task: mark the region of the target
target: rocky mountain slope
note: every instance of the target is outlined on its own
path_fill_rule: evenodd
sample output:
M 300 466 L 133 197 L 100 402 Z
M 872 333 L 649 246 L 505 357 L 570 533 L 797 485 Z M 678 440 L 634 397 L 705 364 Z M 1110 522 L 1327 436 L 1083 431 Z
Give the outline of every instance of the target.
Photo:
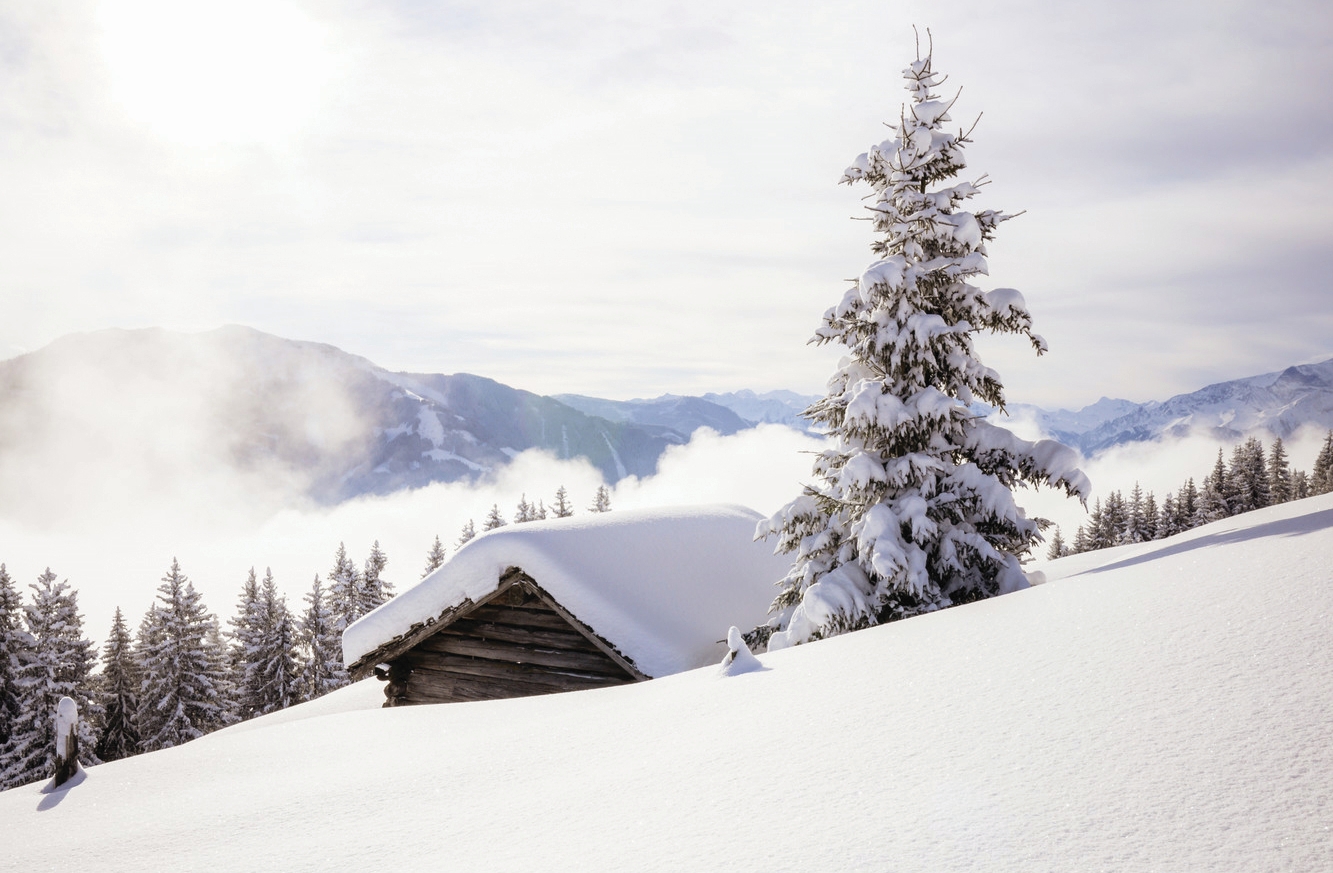
M 676 397 L 645 403 L 622 403 L 579 397 L 549 398 L 473 375 L 395 373 L 329 345 L 288 340 L 237 325 L 195 335 L 156 329 L 102 331 L 65 337 L 38 351 L 0 362 L 0 495 L 19 493 L 57 468 L 77 481 L 105 474 L 108 468 L 167 476 L 222 470 L 291 483 L 300 491 L 323 502 L 475 478 L 499 468 L 525 449 L 545 449 L 559 458 L 586 458 L 609 481 L 652 474 L 663 451 L 705 425 L 727 435 L 753 425 L 726 407 L 701 398 Z
M 1046 432 L 1067 445 L 1076 446 L 1089 456 L 1114 445 L 1201 433 L 1227 441 L 1238 441 L 1253 433 L 1286 438 L 1302 427 L 1333 428 L 1333 359 L 1319 363 L 1293 366 L 1281 371 L 1216 384 L 1162 401 L 1151 401 L 1141 404 L 1105 398 L 1076 412 L 1065 410 L 1047 411 L 1033 406 L 1013 405 L 1011 413 L 1032 415 Z
M 499 469 L 524 450 L 543 449 L 562 459 L 585 458 L 609 481 L 652 474 L 662 453 L 705 426 L 725 435 L 768 421 L 806 430 L 800 411 L 816 398 L 788 392 L 709 394 L 699 398 L 668 395 L 648 400 L 615 401 L 576 395 L 541 396 L 474 375 L 395 373 L 329 345 L 288 340 L 237 325 L 195 335 L 156 329 L 102 331 L 65 337 L 36 352 L 0 362 L 0 499 L 24 512 L 40 512 L 69 496 L 51 492 L 51 482 L 109 490 L 145 477 L 177 480 L 207 496 L 209 475 L 280 486 L 328 504 L 362 494 L 384 494 L 437 482 L 470 481 Z M 1333 427 L 1333 366 L 1333 360 L 1215 385 L 1164 401 L 1140 404 L 1106 398 L 1075 412 L 1014 405 L 1011 412 L 1033 416 L 1046 432 L 1090 455 L 1114 445 L 1201 430 L 1232 441 L 1257 431 L 1284 437 L 1303 426 Z

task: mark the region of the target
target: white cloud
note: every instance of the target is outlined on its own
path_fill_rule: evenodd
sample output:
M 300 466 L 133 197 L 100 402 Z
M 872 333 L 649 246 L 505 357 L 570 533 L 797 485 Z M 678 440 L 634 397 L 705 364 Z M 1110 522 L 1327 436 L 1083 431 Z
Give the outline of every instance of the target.
M 0 558 L 24 588 L 48 565 L 78 590 L 87 633 L 98 639 L 105 634 L 115 607 L 120 605 L 131 622 L 147 609 L 173 556 L 204 595 L 208 607 L 226 619 L 250 567 L 270 567 L 294 607 L 317 573 L 324 577 L 340 542 L 359 563 L 377 539 L 391 561 L 384 576 L 401 589 L 417 582 L 433 538 L 438 535 L 451 555 L 462 526 L 471 519 L 478 530 L 493 503 L 510 522 L 521 495 L 549 506 L 563 484 L 578 514 L 586 512 L 603 478 L 584 460 L 565 461 L 536 450 L 522 453 L 493 477 L 477 483 L 439 484 L 387 496 L 358 498 L 332 507 L 297 506 L 261 511 L 252 504 L 254 481 L 220 476 L 192 479 L 187 487 L 155 491 L 152 500 L 118 501 L 113 487 L 84 490 L 69 482 L 52 488 L 85 503 L 77 519 L 62 517 L 53 525 L 15 511 L 0 514 Z M 782 426 L 768 425 L 727 437 L 702 429 L 688 445 L 669 449 L 655 476 L 623 480 L 612 492 L 613 511 L 646 506 L 718 502 L 739 503 L 769 513 L 797 494 L 811 467 L 807 452 L 819 449 L 819 441 Z
M 6 314 L 0 347 L 34 347 L 70 330 L 157 324 L 194 329 L 241 321 L 280 334 L 330 341 L 397 369 L 479 372 L 532 390 L 626 396 L 756 388 L 818 389 L 836 357 L 803 350 L 820 314 L 870 258 L 857 193 L 834 185 L 842 166 L 881 134 L 902 96 L 894 75 L 912 51 L 911 19 L 933 25 L 939 64 L 964 88 L 959 118 L 985 110 L 970 165 L 996 179 L 980 203 L 1030 211 L 1001 234 L 991 256 L 994 283 L 1023 289 L 1054 352 L 1045 361 L 1001 346 L 992 359 L 1018 401 L 1077 405 L 1100 394 L 1138 396 L 1150 382 L 1169 393 L 1331 352 L 1317 277 L 1327 254 L 1327 207 L 1307 193 L 1329 179 L 1327 106 L 1318 89 L 1331 63 L 1320 41 L 1329 23 L 1312 2 L 1284 8 L 1230 3 L 1205 23 L 1186 2 L 1081 7 L 838 3 L 830 8 L 747 2 L 716 10 L 665 3 L 458 6 L 194 3 L 188 12 L 143 0 L 110 0 L 0 13 L 15 61 L 0 71 L 0 123 L 5 133 L 0 250 Z M 140 27 L 102 26 L 122 9 L 159 10 Z M 1168 331 L 1145 329 L 1144 311 L 1171 312 Z M 1281 201 L 1280 222 L 1254 204 Z

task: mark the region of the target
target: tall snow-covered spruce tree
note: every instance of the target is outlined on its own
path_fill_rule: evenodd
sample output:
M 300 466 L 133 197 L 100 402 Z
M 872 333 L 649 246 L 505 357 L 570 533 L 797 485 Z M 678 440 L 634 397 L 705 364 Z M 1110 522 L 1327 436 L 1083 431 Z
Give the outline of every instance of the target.
M 1040 540 L 1041 519 L 1029 519 L 1013 500 L 1013 486 L 1045 484 L 1085 499 L 1090 488 L 1073 451 L 1052 441 L 1027 442 L 988 422 L 969 407 L 978 402 L 1002 409 L 1005 403 L 999 374 L 980 363 L 972 338 L 982 331 L 1025 336 L 1040 355 L 1047 344 L 1035 333 L 1022 296 L 1013 289 L 980 290 L 969 281 L 987 273 L 987 244 L 1008 215 L 994 210 L 971 212 L 963 208 L 985 181 L 949 183 L 963 168 L 967 133 L 946 131 L 953 102 L 937 95 L 945 77 L 933 70 L 930 51 L 903 71 L 911 101 L 903 110 L 893 138 L 860 155 L 841 181 L 869 183 L 876 259 L 825 317 L 812 342 L 844 344 L 848 353 L 828 384 L 828 394 L 804 413 L 826 428 L 833 443 L 814 463 L 815 484 L 757 528 L 759 536 L 777 535 L 779 550 L 796 555 L 767 625 L 756 630 L 775 649 L 995 595 L 1027 584 L 1019 562 Z

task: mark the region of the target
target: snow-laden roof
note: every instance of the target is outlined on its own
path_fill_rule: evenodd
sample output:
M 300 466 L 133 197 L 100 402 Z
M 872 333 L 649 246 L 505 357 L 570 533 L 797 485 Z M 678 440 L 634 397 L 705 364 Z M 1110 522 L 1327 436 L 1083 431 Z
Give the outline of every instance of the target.
M 503 574 L 511 567 L 519 567 L 569 612 L 652 678 L 715 663 L 724 655 L 728 626 L 751 627 L 763 621 L 791 559 L 773 554 L 773 543 L 752 540 L 760 515 L 746 507 L 722 505 L 625 510 L 510 526 L 485 533 L 468 543 L 439 569 L 349 627 L 343 634 L 344 658 L 348 666 L 466 600 L 476 602 L 495 591 Z

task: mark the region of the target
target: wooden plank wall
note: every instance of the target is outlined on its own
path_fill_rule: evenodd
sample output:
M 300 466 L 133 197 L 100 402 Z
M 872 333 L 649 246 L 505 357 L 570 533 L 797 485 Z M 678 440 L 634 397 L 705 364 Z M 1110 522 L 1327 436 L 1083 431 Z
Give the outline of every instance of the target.
M 533 593 L 516 584 L 492 600 L 462 615 L 390 664 L 397 695 L 390 695 L 389 705 L 486 700 L 526 696 L 617 685 L 637 680 Z

